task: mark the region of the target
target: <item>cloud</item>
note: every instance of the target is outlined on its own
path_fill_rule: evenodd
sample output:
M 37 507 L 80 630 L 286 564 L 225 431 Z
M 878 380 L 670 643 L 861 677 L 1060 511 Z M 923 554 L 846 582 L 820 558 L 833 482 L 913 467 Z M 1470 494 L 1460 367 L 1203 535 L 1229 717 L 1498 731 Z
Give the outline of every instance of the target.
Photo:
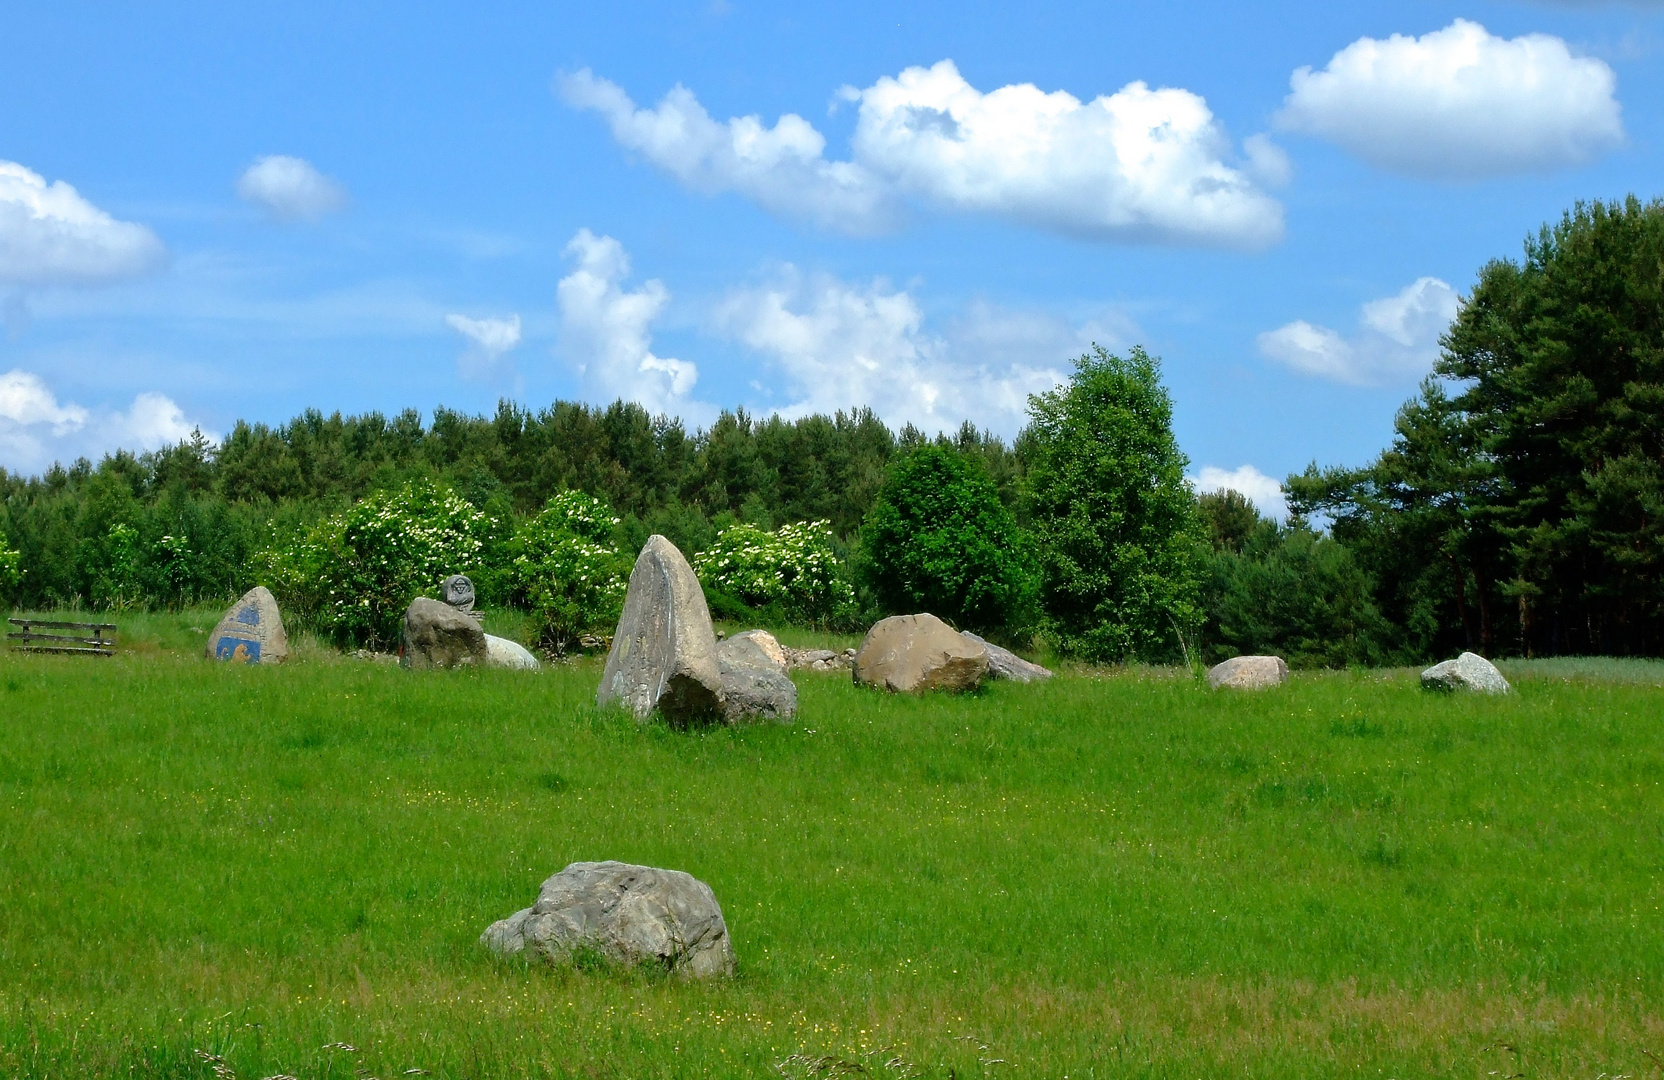
M 17 369 L 0 376 L 0 466 L 19 472 L 38 472 L 54 462 L 84 457 L 95 458 L 118 449 L 140 452 L 164 448 L 190 437 L 199 425 L 187 419 L 180 407 L 167 396 L 152 391 L 137 394 L 128 410 L 91 410 L 73 403 L 62 403 L 38 375 Z M 217 435 L 206 433 L 211 441 L 217 441 Z
M 471 344 L 459 359 L 459 367 L 464 377 L 488 377 L 497 370 L 501 358 L 522 343 L 521 317 L 517 313 L 505 318 L 491 318 L 475 319 L 459 314 L 447 314 L 446 323 L 467 338 Z
M 1361 38 L 1337 53 L 1321 72 L 1305 66 L 1292 73 L 1291 91 L 1277 120 L 1283 128 L 1326 138 L 1378 168 L 1418 177 L 1465 179 L 1547 170 L 1584 164 L 1622 143 L 1624 134 L 1613 69 L 1599 59 L 1574 56 L 1563 40 L 1539 33 L 1506 40 L 1492 35 L 1478 24 L 1459 18 L 1448 27 L 1417 38 L 1396 34 L 1385 40 Z
M 608 121 L 615 139 L 693 189 L 709 194 L 734 190 L 772 211 L 852 234 L 877 233 L 899 225 L 908 207 L 984 215 L 1091 240 L 1256 248 L 1276 242 L 1283 232 L 1282 208 L 1234 164 L 1228 139 L 1201 97 L 1181 89 L 1151 89 L 1140 81 L 1086 103 L 1063 91 L 1046 93 L 1031 84 L 1009 85 L 984 94 L 965 81 L 951 60 L 927 68 L 913 67 L 862 90 L 846 88 L 839 94 L 859 107 L 850 161 L 826 160 L 824 137 L 803 117 L 787 113 L 769 128 L 755 115 L 717 123 L 686 88 L 678 85 L 653 109 L 639 109 L 620 87 L 585 70 L 558 80 L 557 88 L 568 104 L 598 112 Z M 1263 141 L 1248 149 L 1251 162 L 1275 167 L 1273 147 Z
M 944 336 L 927 332 L 919 303 L 907 292 L 894 290 L 882 281 L 857 286 L 829 277 L 807 277 L 788 265 L 770 284 L 731 292 L 716 309 L 713 321 L 717 332 L 765 356 L 786 380 L 783 392 L 791 402 L 779 411 L 788 416 L 869 406 L 892 424 L 912 423 L 926 430 L 951 428 L 966 420 L 1009 433 L 1020 426 L 1029 394 L 1050 389 L 1065 378 L 1068 357 L 1083 350 L 1085 335 L 1042 313 L 1011 312 L 977 305 Z
M 158 267 L 167 255 L 160 239 L 144 225 L 116 220 L 83 198 L 73 187 L 61 180 L 48 184 L 42 176 L 17 163 L 0 160 L 0 282 L 24 286 L 97 284 L 139 275 Z
M 1298 372 L 1352 385 L 1369 386 L 1398 382 L 1425 375 L 1439 355 L 1439 339 L 1459 312 L 1460 298 L 1447 283 L 1432 277 L 1421 277 L 1395 295 L 1365 303 L 1360 310 L 1360 330 L 1351 338 L 1300 319 L 1258 336 L 1257 343 L 1261 354 Z
M 1280 521 L 1288 516 L 1287 498 L 1280 482 L 1266 475 L 1251 464 L 1245 464 L 1233 470 L 1228 470 L 1215 466 L 1204 466 L 1195 477 L 1186 477 L 1194 489 L 1201 493 L 1234 490 L 1246 497 L 1255 505 L 1261 515 Z
M 634 292 L 623 291 L 621 284 L 630 274 L 630 260 L 621 243 L 608 236 L 598 237 L 586 228 L 579 230 L 564 251 L 577 262 L 577 268 L 558 283 L 557 296 L 561 322 L 562 347 L 574 364 L 591 398 L 607 401 L 621 398 L 637 401 L 653 413 L 679 413 L 685 409 L 699 373 L 694 363 L 658 357 L 651 350 L 651 326 L 668 302 L 670 294 L 662 283 L 653 279 Z
M 347 199 L 345 190 L 335 181 L 325 176 L 306 160 L 286 155 L 273 155 L 260 158 L 241 175 L 235 189 L 243 199 L 263 209 L 280 221 L 314 221 L 345 207 Z

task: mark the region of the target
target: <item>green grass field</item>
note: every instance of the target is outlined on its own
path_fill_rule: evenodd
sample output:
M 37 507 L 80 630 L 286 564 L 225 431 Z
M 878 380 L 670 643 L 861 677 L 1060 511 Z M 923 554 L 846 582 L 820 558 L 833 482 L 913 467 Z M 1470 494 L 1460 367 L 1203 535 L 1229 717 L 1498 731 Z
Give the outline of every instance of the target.
M 895 699 L 853 687 L 845 676 L 801 674 L 798 724 L 682 733 L 594 710 L 595 659 L 526 673 L 411 673 L 301 643 L 285 668 L 233 669 L 196 658 L 211 612 L 122 620 L 130 653 L 112 661 L 0 655 L 0 1077 L 399 1077 L 875 1076 L 980 1077 L 1650 1077 L 1664 1059 L 1664 665 L 1597 663 L 1511 664 L 1518 692 L 1502 700 L 1422 693 L 1412 672 L 1297 673 L 1286 688 L 1255 695 L 1212 694 L 1186 674 L 1156 670 L 1072 672 L 1041 686 L 997 685 L 974 697 Z M 638 972 L 577 972 L 499 961 L 475 944 L 486 924 L 532 902 L 542 879 L 574 860 L 613 858 L 688 870 L 714 887 L 741 961 L 734 981 L 692 986 Z

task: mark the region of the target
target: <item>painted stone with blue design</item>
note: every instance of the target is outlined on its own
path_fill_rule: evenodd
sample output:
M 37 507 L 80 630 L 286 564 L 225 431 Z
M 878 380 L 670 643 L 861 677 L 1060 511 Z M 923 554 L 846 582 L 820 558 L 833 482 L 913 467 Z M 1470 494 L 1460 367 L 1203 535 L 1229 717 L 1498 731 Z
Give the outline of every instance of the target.
M 242 663 L 279 663 L 288 657 L 287 638 L 277 603 L 272 593 L 263 586 L 257 586 L 242 596 L 227 612 L 208 637 L 206 652 L 207 658 Z

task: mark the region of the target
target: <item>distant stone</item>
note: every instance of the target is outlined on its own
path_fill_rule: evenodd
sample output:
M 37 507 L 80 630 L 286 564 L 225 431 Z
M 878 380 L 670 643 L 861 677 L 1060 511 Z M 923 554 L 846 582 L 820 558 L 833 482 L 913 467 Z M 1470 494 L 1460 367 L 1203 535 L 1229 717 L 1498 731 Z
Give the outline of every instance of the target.
M 491 925 L 480 937 L 483 945 L 505 955 L 516 955 L 529 948 L 551 963 L 567 963 L 586 950 L 620 966 L 655 965 L 683 978 L 700 979 L 734 974 L 735 957 L 721 910 L 710 887 L 687 873 L 609 861 L 573 863 L 544 882 L 535 905 Z
M 246 593 L 229 609 L 206 639 L 205 653 L 207 658 L 248 663 L 276 663 L 284 661 L 288 655 L 287 640 L 278 605 L 272 593 L 264 586 L 257 586 Z
M 541 665 L 534 655 L 518 643 L 507 639 L 486 634 L 487 665 L 494 668 L 499 668 L 536 671 L 541 669 Z
M 787 674 L 783 654 L 779 662 L 771 656 L 762 639 L 779 646 L 771 636 L 759 630 L 737 635 L 718 644 L 717 655 L 723 688 L 725 716 L 729 722 L 763 719 L 788 722 L 796 715 L 797 689 Z
M 472 612 L 476 599 L 475 588 L 470 578 L 462 574 L 448 576 L 441 584 L 442 597 L 446 603 L 464 612 Z
M 1052 677 L 1053 671 L 1023 659 L 1009 650 L 993 644 L 968 631 L 963 631 L 962 636 L 980 645 L 987 651 L 989 666 L 989 676 L 993 678 L 1027 683 Z
M 827 649 L 795 649 L 788 648 L 782 649 L 787 659 L 788 667 L 793 670 L 799 669 L 822 672 L 848 670 L 852 665 L 852 655 L 841 654 Z
M 885 618 L 871 627 L 853 661 L 853 677 L 857 684 L 869 684 L 897 692 L 916 692 L 930 690 L 963 691 L 975 688 L 989 672 L 988 651 L 979 643 L 965 637 L 931 614 L 919 614 Z
M 637 558 L 630 577 L 623 610 L 608 655 L 597 696 L 598 706 L 622 705 L 644 722 L 656 709 L 674 724 L 690 724 L 723 719 L 724 699 L 713 626 L 701 586 L 682 553 L 662 535 L 652 535 Z
M 765 630 L 753 629 L 734 635 L 732 641 L 748 640 L 754 642 L 769 659 L 783 672 L 789 671 L 791 665 L 786 651 L 774 636 Z
M 485 666 L 489 660 L 485 636 L 479 625 L 471 616 L 446 603 L 419 596 L 412 601 L 404 617 L 401 650 L 402 664 L 411 669 L 448 668 L 463 666 Z
M 1287 664 L 1281 657 L 1256 655 L 1234 657 L 1215 666 L 1208 671 L 1206 678 L 1211 688 L 1251 689 L 1263 689 L 1285 683 L 1289 674 Z
M 1490 661 L 1475 653 L 1465 651 L 1456 658 L 1439 663 L 1423 671 L 1420 677 L 1421 685 L 1427 689 L 1450 690 L 1464 689 L 1486 693 L 1505 693 L 1510 691 L 1510 685 L 1500 672 Z

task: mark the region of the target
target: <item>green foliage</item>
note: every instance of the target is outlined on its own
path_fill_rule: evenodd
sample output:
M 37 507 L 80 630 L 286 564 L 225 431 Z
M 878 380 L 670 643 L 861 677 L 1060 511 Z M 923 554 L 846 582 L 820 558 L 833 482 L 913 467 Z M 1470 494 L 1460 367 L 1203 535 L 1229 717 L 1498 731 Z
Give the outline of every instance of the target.
M 397 641 L 403 612 L 417 595 L 436 592 L 441 581 L 450 574 L 477 572 L 492 523 L 485 515 L 455 493 L 426 481 L 415 481 L 393 492 L 379 492 L 316 524 L 297 541 L 266 550 L 263 559 L 266 582 L 290 610 L 313 621 L 322 634 L 341 642 L 386 647 Z
M 886 615 L 928 611 L 959 627 L 1007 635 L 1021 629 L 1031 617 L 1035 591 L 1024 538 L 981 463 L 951 446 L 927 443 L 904 452 L 893 461 L 868 517 L 861 537 L 861 573 Z
M 1171 430 L 1171 400 L 1161 383 L 1158 362 L 1139 347 L 1122 359 L 1097 347 L 1077 360 L 1069 385 L 1029 399 L 1031 423 L 1017 449 L 1027 465 L 1026 504 L 1041 574 L 1042 627 L 1060 651 L 1092 660 L 1169 660 L 1184 654 L 1184 640 L 1200 624 L 1198 556 L 1204 541 L 1194 496 L 1184 478 L 1185 461 Z
M 22 581 L 21 552 L 6 547 L 0 541 L 0 602 L 10 602 Z
M 854 590 L 842 575 L 828 521 L 815 521 L 786 525 L 772 532 L 742 522 L 723 528 L 709 548 L 695 556 L 693 567 L 703 583 L 751 608 L 774 608 L 789 620 L 823 626 L 835 623 L 854 607 Z
M 141 597 L 139 574 L 139 545 L 137 529 L 130 525 L 118 522 L 111 525 L 102 542 L 91 545 L 96 552 L 95 562 L 99 569 L 95 578 L 92 599 L 97 607 L 110 610 L 124 610 L 138 605 Z
M 517 598 L 533 615 L 538 643 L 558 653 L 567 652 L 587 630 L 608 629 L 618 620 L 627 586 L 632 561 L 613 546 L 610 540 L 619 521 L 603 501 L 573 490 L 554 496 L 541 513 L 523 523 L 515 534 L 512 565 Z

